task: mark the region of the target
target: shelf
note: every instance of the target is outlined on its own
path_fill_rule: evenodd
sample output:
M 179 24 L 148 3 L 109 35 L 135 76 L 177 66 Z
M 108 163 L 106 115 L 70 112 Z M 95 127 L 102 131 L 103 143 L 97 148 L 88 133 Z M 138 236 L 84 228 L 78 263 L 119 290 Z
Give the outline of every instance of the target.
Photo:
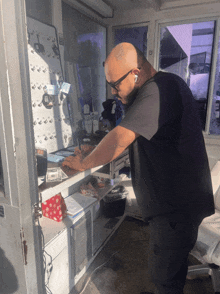
M 85 171 L 76 173 L 75 175 L 71 176 L 70 175 L 68 179 L 65 179 L 61 182 L 51 182 L 42 184 L 39 188 L 39 192 L 41 192 L 42 198 L 42 202 L 43 202 L 66 189 L 75 184 L 89 175 L 93 174 L 93 173 L 101 168 L 102 168 L 102 166 L 98 166 L 98 167 L 93 168 Z
M 114 168 L 118 169 L 123 167 L 128 157 L 128 150 L 125 150 L 121 155 L 112 162 L 109 164 L 104 165 L 100 166 L 81 172 L 77 172 L 73 170 L 65 170 L 65 174 L 69 177 L 67 178 L 62 180 L 62 182 L 45 182 L 39 186 L 39 192 L 41 193 L 42 197 L 42 202 L 43 202 L 66 189 L 67 189 L 88 176 L 92 174 L 96 176 L 104 177 L 107 178 L 111 178 L 112 173 Z M 53 167 L 53 165 L 50 166 Z M 63 166 L 62 169 L 64 169 Z
M 81 217 L 81 214 L 78 215 L 79 211 L 75 213 L 76 217 L 72 216 L 68 216 L 61 221 L 63 222 L 57 222 L 43 216 L 40 220 L 40 223 L 44 237 L 44 243 L 46 244 L 54 238 L 59 234 L 66 228 L 70 227 L 73 223 L 78 217 Z M 98 193 L 98 197 L 96 200 L 97 203 L 99 201 L 107 194 L 117 185 L 123 180 L 122 176 L 119 177 L 113 180 L 115 184 L 111 185 L 107 185 L 103 188 L 99 188 Z M 78 192 L 73 194 L 73 196 L 75 195 L 79 195 L 79 194 L 84 197 L 89 197 L 94 198 L 91 196 L 86 196 Z M 91 204 L 89 204 L 88 207 L 84 207 L 83 209 L 84 211 L 88 209 Z
M 113 185 L 109 184 L 107 185 L 103 188 L 99 188 L 98 193 L 98 198 L 97 198 L 99 201 L 106 195 L 116 186 L 120 184 L 123 179 L 126 175 L 120 175 L 120 176 L 112 180 L 113 181 Z
M 101 168 L 100 169 L 97 173 L 97 171 L 95 172 L 94 173 L 95 176 L 103 178 L 111 179 L 112 177 L 111 173 L 112 167 L 112 163 L 108 163 L 110 164 L 105 165 Z

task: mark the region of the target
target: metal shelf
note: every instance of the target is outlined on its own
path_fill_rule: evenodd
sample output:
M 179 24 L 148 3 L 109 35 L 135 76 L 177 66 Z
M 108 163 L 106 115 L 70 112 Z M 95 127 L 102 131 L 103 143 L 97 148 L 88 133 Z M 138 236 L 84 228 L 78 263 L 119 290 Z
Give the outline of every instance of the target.
M 76 173 L 75 175 L 71 176 L 67 179 L 65 179 L 61 182 L 54 182 L 46 183 L 42 184 L 39 188 L 39 192 L 41 193 L 42 197 L 42 202 L 43 202 L 73 185 L 90 175 L 101 168 L 102 168 L 102 166 L 98 166 L 98 167 L 93 168 L 85 171 Z
M 43 216 L 40 220 L 40 226 L 41 226 L 44 237 L 44 239 L 45 245 L 53 239 L 58 235 L 65 229 L 71 226 L 74 220 L 75 222 L 76 218 L 73 218 L 74 216 L 68 216 L 61 221 L 63 222 L 57 222 Z M 112 185 L 108 184 L 103 188 L 99 188 L 98 193 L 98 197 L 96 200 L 97 203 L 99 201 L 107 194 L 124 179 L 121 176 L 113 180 L 114 184 Z M 81 193 L 82 196 L 87 197 L 93 197 L 91 196 L 85 196 Z M 90 205 L 87 207 L 83 207 L 85 211 Z M 78 218 L 78 213 L 77 211 L 75 215 L 77 215 Z M 73 194 L 79 194 L 78 192 Z M 81 217 L 80 213 L 79 217 Z M 55 188 L 58 186 L 54 187 Z

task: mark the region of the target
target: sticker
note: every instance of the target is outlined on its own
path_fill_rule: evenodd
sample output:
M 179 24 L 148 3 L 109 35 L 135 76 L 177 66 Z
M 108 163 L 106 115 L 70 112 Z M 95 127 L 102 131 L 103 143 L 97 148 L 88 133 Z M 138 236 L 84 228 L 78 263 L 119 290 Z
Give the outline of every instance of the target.
M 47 93 L 47 94 L 52 95 L 58 95 L 59 93 L 59 91 L 58 86 L 54 85 L 46 85 L 46 89 L 45 89 Z
M 61 91 L 62 92 L 66 94 L 69 94 L 70 93 L 71 85 L 71 84 L 64 82 L 63 84 L 62 82 Z

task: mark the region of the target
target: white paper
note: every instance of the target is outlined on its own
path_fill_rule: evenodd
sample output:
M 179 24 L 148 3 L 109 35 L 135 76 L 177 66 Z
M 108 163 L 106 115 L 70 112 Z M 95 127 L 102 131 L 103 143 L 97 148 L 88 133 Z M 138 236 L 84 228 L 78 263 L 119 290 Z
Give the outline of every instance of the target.
M 74 215 L 84 210 L 89 207 L 92 203 L 96 202 L 97 200 L 91 197 L 83 196 L 83 195 L 79 193 L 76 193 L 64 199 L 67 207 L 68 213 Z

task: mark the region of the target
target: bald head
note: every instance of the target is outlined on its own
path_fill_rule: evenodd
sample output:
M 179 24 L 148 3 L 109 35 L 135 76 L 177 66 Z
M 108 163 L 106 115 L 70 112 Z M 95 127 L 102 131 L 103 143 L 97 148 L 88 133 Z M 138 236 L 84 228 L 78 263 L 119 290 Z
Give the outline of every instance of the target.
M 123 42 L 114 47 L 105 62 L 105 73 L 107 82 L 111 85 L 111 90 L 113 95 L 117 96 L 121 100 L 123 104 L 127 104 L 129 100 L 144 83 L 153 76 L 156 72 L 155 70 L 147 60 L 141 51 L 133 45 L 129 43 Z
M 112 50 L 105 62 L 105 67 L 106 71 L 115 71 L 120 72 L 120 74 L 124 73 L 134 68 L 136 68 L 140 66 L 140 64 L 143 60 L 144 56 L 141 56 L 141 52 L 138 52 L 137 48 L 135 48 L 132 44 L 124 42 L 119 44 L 115 47 Z

